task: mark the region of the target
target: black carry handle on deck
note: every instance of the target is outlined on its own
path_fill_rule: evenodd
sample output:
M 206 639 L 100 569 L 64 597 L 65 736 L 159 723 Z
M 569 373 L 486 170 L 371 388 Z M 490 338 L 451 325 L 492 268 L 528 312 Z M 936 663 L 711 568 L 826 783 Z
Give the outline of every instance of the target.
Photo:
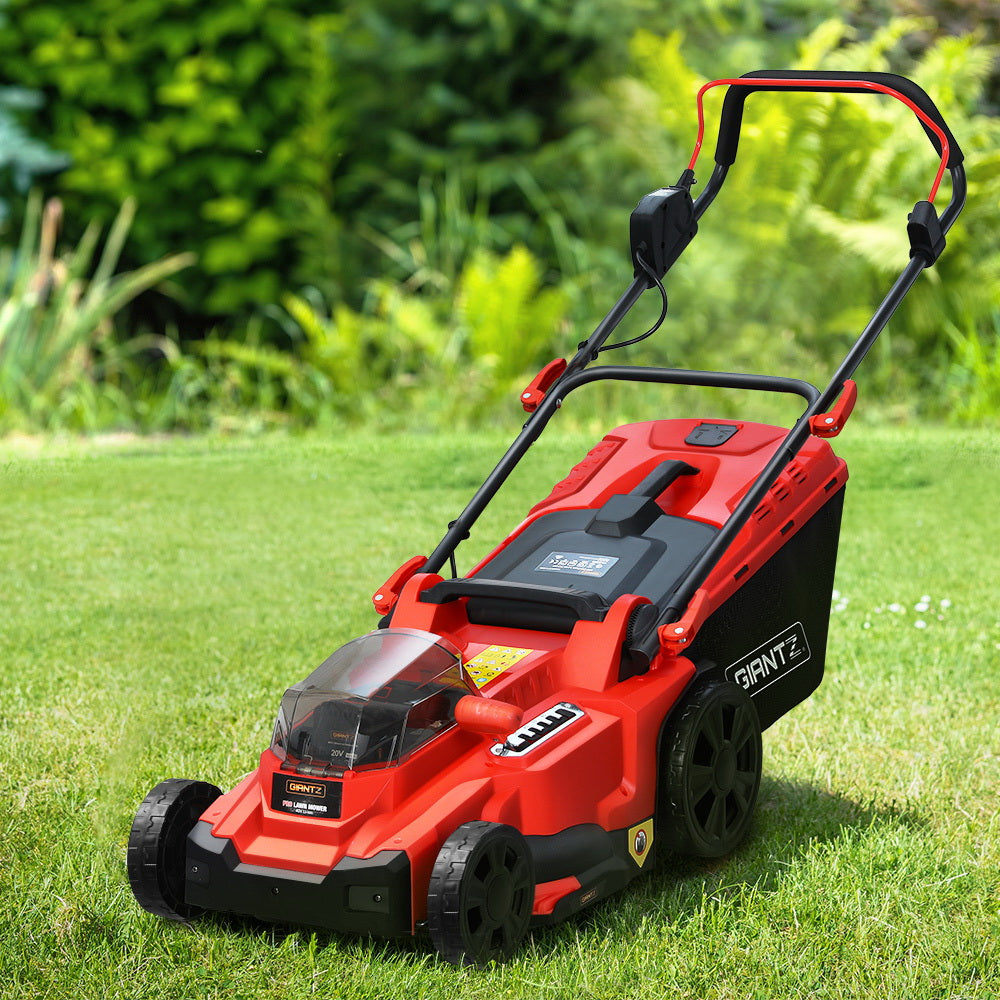
M 715 162 L 726 167 L 732 165 L 736 157 L 745 101 L 749 94 L 760 91 L 779 91 L 857 93 L 883 93 L 869 88 L 843 86 L 845 81 L 863 81 L 893 90 L 904 97 L 930 118 L 945 134 L 949 147 L 949 156 L 946 166 L 950 169 L 960 165 L 964 158 L 957 142 L 934 103 L 922 88 L 907 78 L 892 73 L 872 73 L 793 71 L 755 71 L 741 75 L 740 80 L 767 79 L 795 81 L 802 80 L 801 86 L 768 84 L 731 86 L 724 97 Z M 940 139 L 922 120 L 920 124 L 940 157 L 942 151 Z
M 674 459 L 663 461 L 657 466 L 635 487 L 629 491 L 629 496 L 651 499 L 655 500 L 680 477 L 699 474 L 701 470 L 686 462 Z
M 423 591 L 420 596 L 422 603 L 443 604 L 456 600 L 460 597 L 487 598 L 511 601 L 528 601 L 564 609 L 570 612 L 578 619 L 590 621 L 602 621 L 609 608 L 608 601 L 594 592 L 575 589 L 557 588 L 534 584 L 471 577 L 445 580 Z

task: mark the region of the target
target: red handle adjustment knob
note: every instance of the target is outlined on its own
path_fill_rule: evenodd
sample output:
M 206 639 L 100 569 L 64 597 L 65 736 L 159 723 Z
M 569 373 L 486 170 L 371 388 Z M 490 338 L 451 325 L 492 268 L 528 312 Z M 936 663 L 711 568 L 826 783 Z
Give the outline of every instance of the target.
M 854 408 L 857 398 L 857 385 L 853 380 L 847 379 L 843 385 L 843 390 L 834 408 L 828 413 L 816 415 L 810 418 L 810 430 L 813 435 L 823 438 L 829 438 L 836 437 L 844 427 Z
M 524 410 L 529 413 L 534 412 L 541 403 L 547 391 L 567 368 L 567 360 L 559 358 L 548 363 L 536 376 L 523 392 L 520 398 Z
M 377 612 L 382 615 L 388 614 L 394 607 L 405 584 L 417 573 L 423 568 L 427 560 L 425 556 L 414 556 L 399 567 L 373 596 L 372 601 Z

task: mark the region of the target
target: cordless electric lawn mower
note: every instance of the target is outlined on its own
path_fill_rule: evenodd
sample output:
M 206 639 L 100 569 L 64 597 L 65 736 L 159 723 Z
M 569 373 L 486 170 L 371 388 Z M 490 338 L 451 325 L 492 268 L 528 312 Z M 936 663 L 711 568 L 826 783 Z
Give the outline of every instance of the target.
M 340 648 L 283 696 L 272 740 L 255 769 L 228 793 L 202 781 L 164 780 L 142 802 L 129 835 L 126 871 L 140 905 L 166 918 L 186 921 L 206 909 L 387 937 L 426 931 L 447 961 L 479 964 L 511 955 L 530 927 L 558 922 L 650 871 L 657 849 L 712 858 L 732 852 L 748 831 L 761 775 L 761 732 L 810 694 L 821 681 L 847 468 L 826 441 L 840 433 L 856 401 L 853 373 L 921 271 L 935 263 L 966 197 L 962 153 L 931 99 L 911 81 L 891 74 L 760 72 L 707 84 L 698 95 L 699 142 L 678 183 L 644 196 L 630 218 L 634 280 L 573 358 L 549 363 L 523 393 L 524 429 L 431 554 L 406 561 L 373 596 L 381 620 L 374 630 Z M 663 291 L 662 278 L 690 242 L 736 156 L 743 106 L 750 92 L 783 90 L 886 94 L 912 109 L 942 159 L 931 192 L 907 217 L 911 258 L 824 391 L 794 378 L 643 367 L 591 366 L 624 316 L 647 289 Z M 797 393 L 807 405 L 791 430 L 736 419 L 663 419 L 617 427 L 595 446 L 502 543 L 463 578 L 456 572 L 455 549 L 570 392 L 605 379 Z M 704 127 L 702 93 L 727 85 L 713 172 L 699 198 L 690 194 Z M 940 217 L 932 204 L 945 169 L 950 171 L 952 199 Z

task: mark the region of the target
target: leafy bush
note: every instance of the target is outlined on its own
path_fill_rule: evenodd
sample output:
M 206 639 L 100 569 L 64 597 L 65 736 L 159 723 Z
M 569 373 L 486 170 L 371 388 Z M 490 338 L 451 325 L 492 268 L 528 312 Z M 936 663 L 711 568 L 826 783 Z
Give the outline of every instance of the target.
M 414 190 L 420 177 L 435 180 L 450 175 L 488 199 L 491 217 L 503 223 L 507 249 L 519 240 L 531 243 L 534 252 L 547 258 L 546 233 L 535 231 L 529 203 L 513 172 L 527 167 L 547 185 L 562 186 L 577 139 L 572 111 L 576 87 L 585 79 L 589 85 L 617 71 L 627 55 L 627 40 L 648 5 L 641 0 L 613 3 L 603 0 L 513 0 L 484 4 L 431 0 L 354 0 L 344 5 L 343 30 L 329 36 L 330 54 L 350 92 L 340 125 L 345 151 L 337 170 L 337 214 L 351 223 L 358 218 L 384 232 L 415 216 Z
M 944 38 L 973 34 L 984 44 L 994 46 L 1000 45 L 1000 8 L 994 0 L 887 0 L 894 14 L 920 18 L 921 28 L 913 41 L 919 51 L 926 49 L 935 41 Z M 995 111 L 1000 103 L 1000 61 L 995 61 L 986 84 L 987 99 Z
M 407 291 L 393 282 L 381 281 L 371 285 L 369 310 L 361 314 L 342 304 L 328 310 L 316 292 L 303 296 L 289 295 L 284 298 L 284 328 L 298 345 L 297 355 L 331 387 L 330 408 L 341 418 L 393 420 L 393 414 L 402 416 L 412 425 L 418 412 L 431 422 L 471 425 L 494 419 L 501 396 L 508 394 L 513 404 L 520 389 L 541 365 L 562 349 L 567 296 L 562 290 L 541 288 L 539 263 L 525 247 L 518 245 L 502 257 L 482 250 L 473 256 L 458 275 L 454 288 L 434 296 Z
M 509 177 L 512 164 L 535 160 L 537 149 L 558 143 L 571 131 L 566 109 L 574 80 L 586 69 L 611 71 L 610 52 L 622 52 L 642 2 L 508 0 L 484 5 L 433 0 L 346 0 L 332 8 L 318 0 L 224 0 L 207 6 L 163 0 L 124 4 L 117 0 L 10 0 L 11 22 L 0 38 L 0 56 L 21 85 L 44 91 L 48 99 L 40 122 L 56 148 L 70 155 L 73 165 L 55 183 L 71 217 L 110 216 L 125 195 L 144 205 L 133 234 L 135 260 L 147 260 L 180 248 L 198 249 L 201 263 L 189 282 L 189 312 L 222 316 L 247 305 L 275 302 L 289 286 L 317 285 L 328 299 L 346 297 L 357 306 L 355 290 L 373 255 L 355 231 L 362 221 L 382 233 L 415 216 L 418 179 L 454 171 L 481 176 L 494 213 L 508 218 L 504 248 L 534 235 L 524 199 Z
M 167 353 L 167 371 L 160 373 L 157 390 L 137 422 L 145 430 L 210 430 L 226 432 L 253 432 L 276 427 L 299 427 L 323 424 L 332 414 L 333 386 L 324 373 L 292 354 L 262 342 L 260 322 L 251 323 L 241 338 L 224 338 L 213 332 L 203 340 L 190 345 L 185 352 Z
M 670 363 L 762 371 L 788 371 L 825 381 L 833 358 L 853 340 L 908 253 L 904 222 L 911 201 L 925 196 L 936 161 L 910 113 L 886 101 L 797 94 L 760 96 L 749 103 L 738 164 L 691 251 L 671 275 L 672 321 L 636 354 Z M 420 184 L 420 218 L 382 234 L 367 226 L 364 234 L 391 262 L 396 280 L 382 278 L 366 284 L 361 309 L 315 291 L 285 296 L 280 318 L 302 368 L 285 385 L 289 398 L 302 395 L 298 384 L 325 385 L 320 419 L 471 425 L 516 411 L 516 392 L 541 363 L 572 348 L 628 280 L 624 249 L 603 254 L 558 226 L 567 217 L 553 196 L 523 173 L 511 172 L 564 261 L 562 282 L 547 289 L 543 263 L 522 245 L 498 252 L 509 232 L 488 210 L 487 199 L 456 171 Z M 968 39 L 941 40 L 910 71 L 937 99 L 968 153 L 970 207 L 950 236 L 948 252 L 924 277 L 883 338 L 878 363 L 865 371 L 870 396 L 941 414 L 961 385 L 971 395 L 956 417 L 981 421 L 994 405 L 992 362 L 995 339 L 997 215 L 996 122 L 973 110 L 991 54 Z M 614 138 L 646 175 L 661 176 L 663 163 L 685 164 L 694 136 L 693 102 L 675 97 L 694 94 L 701 79 L 684 59 L 680 37 L 640 32 L 633 41 L 637 74 L 614 87 L 604 115 Z M 802 44 L 802 67 L 887 69 L 887 57 L 912 28 L 912 22 L 894 22 L 863 45 L 843 45 L 843 25 L 826 23 Z M 606 399 L 615 410 L 632 405 L 634 394 Z M 579 336 L 566 329 L 569 318 L 580 320 Z M 254 371 L 275 370 L 259 356 Z M 965 334 L 945 336 L 950 323 Z M 975 385 L 958 373 L 976 371 Z
M 276 301 L 291 272 L 303 191 L 316 188 L 339 154 L 336 104 L 340 87 L 327 63 L 324 38 L 338 23 L 317 0 L 265 0 L 252 4 L 234 0 L 202 7 L 166 0 L 124 4 L 116 0 L 96 0 L 83 4 L 53 0 L 10 0 L 11 22 L 0 36 L 0 53 L 21 84 L 42 90 L 49 98 L 40 120 L 55 147 L 71 156 L 72 166 L 56 182 L 70 218 L 110 217 L 125 196 L 135 197 L 144 207 L 133 231 L 133 260 L 149 260 L 180 248 L 198 249 L 200 281 L 191 276 L 189 306 L 195 313 L 224 313 L 248 302 Z
M 503 0 L 488 4 L 344 0 L 332 11 L 315 0 L 225 0 L 210 6 L 171 1 L 8 0 L 13 16 L 0 38 L 0 52 L 19 85 L 43 96 L 36 122 L 74 162 L 56 181 L 71 220 L 112 218 L 125 192 L 141 199 L 125 266 L 183 247 L 201 251 L 199 267 L 185 275 L 187 313 L 161 347 L 167 359 L 111 418 L 150 427 L 306 424 L 364 416 L 390 420 L 426 404 L 428 421 L 472 422 L 502 393 L 586 335 L 628 281 L 627 214 L 643 192 L 676 178 L 694 141 L 694 93 L 705 74 L 722 75 L 769 64 L 900 71 L 917 79 L 937 100 L 967 152 L 970 200 L 940 263 L 925 275 L 884 336 L 867 376 L 877 389 L 939 412 L 959 382 L 954 365 L 969 357 L 989 381 L 1000 308 L 1000 129 L 982 110 L 997 52 L 969 37 L 943 37 L 932 23 L 873 16 L 911 0 L 864 0 L 845 13 L 833 0 L 699 0 L 672 10 L 645 0 Z M 749 102 L 739 160 L 693 248 L 670 276 L 671 320 L 635 357 L 710 367 L 793 371 L 818 379 L 861 327 L 906 253 L 905 212 L 926 191 L 934 156 L 910 113 L 888 101 L 797 94 L 757 96 Z M 434 383 L 463 384 L 463 398 L 440 400 Z M 113 343 L 105 336 L 94 359 L 115 358 Z M 946 9 L 945 1 L 912 0 L 920 9 Z M 708 175 L 711 138 L 699 169 Z M 645 323 L 645 303 L 628 322 Z
M 965 329 L 951 328 L 947 331 L 952 344 L 953 354 L 948 382 L 949 414 L 956 423 L 991 423 L 995 425 L 1000 414 L 1000 310 L 994 317 L 992 330 L 981 332 L 973 326 Z
M 63 206 L 51 199 L 43 210 L 37 193 L 30 197 L 18 248 L 0 250 L 0 284 L 5 296 L 0 309 L 0 428 L 45 429 L 95 429 L 113 423 L 127 407 L 131 357 L 161 343 L 145 337 L 120 346 L 110 337 L 112 315 L 140 293 L 194 262 L 192 255 L 175 255 L 128 273 L 114 274 L 134 213 L 134 204 L 126 201 L 115 218 L 95 267 L 93 260 L 101 233 L 93 222 L 72 252 L 60 256 L 56 247 Z

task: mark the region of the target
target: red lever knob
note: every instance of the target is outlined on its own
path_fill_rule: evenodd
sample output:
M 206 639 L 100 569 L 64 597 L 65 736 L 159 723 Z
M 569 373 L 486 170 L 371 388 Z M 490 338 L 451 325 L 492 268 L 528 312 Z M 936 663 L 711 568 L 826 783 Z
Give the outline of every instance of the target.
M 857 385 L 853 380 L 847 379 L 843 385 L 843 390 L 834 408 L 829 413 L 816 415 L 810 418 L 810 430 L 813 435 L 823 438 L 831 438 L 837 436 L 843 428 L 853 411 L 857 398 Z
M 521 723 L 523 716 L 523 710 L 511 704 L 497 700 L 468 695 L 460 699 L 455 706 L 455 718 L 460 727 L 467 731 L 489 735 L 505 737 L 517 729 Z
M 547 391 L 567 368 L 567 360 L 559 358 L 548 363 L 536 376 L 521 395 L 521 403 L 526 412 L 531 413 L 535 411 L 542 401 Z
M 420 571 L 427 561 L 425 556 L 414 556 L 399 567 L 373 596 L 372 600 L 377 613 L 384 615 L 389 613 L 395 605 L 401 591 L 410 578 Z

